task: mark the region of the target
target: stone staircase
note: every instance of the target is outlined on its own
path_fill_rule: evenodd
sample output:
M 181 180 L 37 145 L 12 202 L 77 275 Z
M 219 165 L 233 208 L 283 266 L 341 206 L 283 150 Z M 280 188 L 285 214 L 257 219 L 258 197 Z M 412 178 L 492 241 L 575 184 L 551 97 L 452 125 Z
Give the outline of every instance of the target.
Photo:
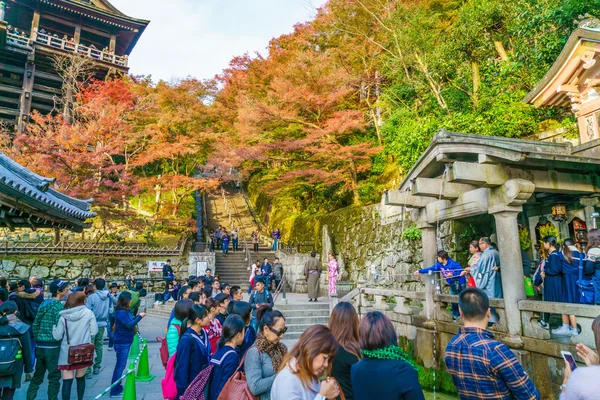
M 248 261 L 245 260 L 246 254 L 241 247 L 239 252 L 233 252 L 230 247 L 229 253 L 224 257 L 221 252 L 215 252 L 215 273 L 221 279 L 221 283 L 225 282 L 232 286 L 237 285 L 241 287 L 244 291 L 247 290 L 250 273 L 248 269 Z M 259 253 L 250 253 L 251 261 L 263 260 L 267 257 L 272 265 L 274 254 L 269 248 L 259 248 Z
M 278 310 L 283 314 L 286 319 L 286 326 L 289 328 L 284 337 L 284 342 L 289 345 L 295 343 L 304 331 L 311 326 L 316 324 L 327 325 L 329 318 L 329 303 L 324 301 L 315 303 L 308 302 L 307 296 L 305 302 L 299 302 L 295 301 L 287 304 L 282 304 L 279 299 L 275 307 Z
M 147 315 L 152 317 L 163 318 L 165 321 L 165 330 L 167 321 L 171 314 L 173 307 L 174 309 L 175 302 L 168 302 L 161 305 L 149 305 L 146 311 Z

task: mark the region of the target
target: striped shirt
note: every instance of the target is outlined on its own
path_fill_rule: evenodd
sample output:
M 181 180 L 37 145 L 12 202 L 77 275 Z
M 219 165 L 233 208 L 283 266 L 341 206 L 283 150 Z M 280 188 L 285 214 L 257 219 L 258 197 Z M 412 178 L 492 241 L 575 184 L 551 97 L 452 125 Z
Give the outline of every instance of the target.
M 453 337 L 446 348 L 445 361 L 448 370 L 458 391 L 461 400 L 491 399 L 500 400 L 516 399 L 521 400 L 538 400 L 540 395 L 525 372 L 512 351 L 503 343 L 495 339 L 492 333 L 482 328 L 461 328 L 458 334 Z

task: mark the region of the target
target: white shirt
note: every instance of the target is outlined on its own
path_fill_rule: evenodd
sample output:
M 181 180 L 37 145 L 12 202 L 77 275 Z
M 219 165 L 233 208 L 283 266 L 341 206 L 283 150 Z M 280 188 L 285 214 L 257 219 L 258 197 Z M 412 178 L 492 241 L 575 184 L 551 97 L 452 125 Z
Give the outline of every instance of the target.
M 326 398 L 319 394 L 320 388 L 318 380 L 314 380 L 308 389 L 304 387 L 300 379 L 293 372 L 295 369 L 296 359 L 291 359 L 287 366 L 276 376 L 272 386 L 270 396 L 271 400 L 326 400 Z

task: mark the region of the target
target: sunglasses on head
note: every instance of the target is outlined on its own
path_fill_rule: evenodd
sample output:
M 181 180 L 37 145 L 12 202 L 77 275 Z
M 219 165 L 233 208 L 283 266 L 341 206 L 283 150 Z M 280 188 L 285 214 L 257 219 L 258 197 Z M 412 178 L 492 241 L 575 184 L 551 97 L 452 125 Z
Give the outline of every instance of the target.
M 268 327 L 269 330 L 274 334 L 279 337 L 283 336 L 287 331 L 288 329 L 289 328 L 285 327 L 279 331 L 271 327 Z

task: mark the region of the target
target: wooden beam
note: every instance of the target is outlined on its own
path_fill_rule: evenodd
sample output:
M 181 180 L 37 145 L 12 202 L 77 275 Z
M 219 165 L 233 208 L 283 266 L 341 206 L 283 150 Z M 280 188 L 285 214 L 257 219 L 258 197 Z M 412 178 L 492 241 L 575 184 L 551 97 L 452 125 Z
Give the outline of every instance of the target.
M 33 97 L 36 98 L 49 101 L 54 101 L 54 97 L 58 95 L 53 95 L 41 92 L 35 91 L 32 94 Z
M 425 197 L 414 196 L 408 192 L 402 192 L 398 190 L 391 190 L 385 192 L 384 196 L 385 205 L 400 206 L 405 206 L 411 208 L 422 208 L 436 200 L 431 198 Z
M 579 87 L 576 85 L 562 84 L 564 85 L 559 85 L 557 88 L 557 93 L 575 93 L 579 94 L 580 92 Z
M 443 189 L 441 199 L 455 199 L 465 192 L 476 189 L 476 186 L 465 184 L 447 182 L 443 182 L 442 179 L 421 178 L 417 178 L 413 184 L 411 193 L 415 196 L 421 196 L 432 197 L 438 199 L 440 198 L 440 192 L 443 183 Z
M 45 92 L 50 93 L 54 93 L 58 95 L 61 95 L 61 90 L 59 89 L 53 88 L 48 86 L 36 84 L 33 84 L 33 90 L 36 90 Z
M 36 77 L 61 83 L 63 82 L 63 80 L 60 76 L 53 74 L 41 71 L 36 71 Z
M 2 63 L 0 63 L 0 70 L 2 70 L 15 73 L 22 74 L 24 73 L 24 68 L 11 65 Z
M 12 109 L 4 107 L 0 107 L 0 114 L 17 116 L 20 115 L 20 111 L 16 109 Z
M 0 96 L 0 103 L 7 103 L 19 105 L 19 100 L 18 98 L 14 98 L 2 96 Z
M 600 188 L 597 176 L 589 174 L 576 174 L 559 172 L 551 170 L 526 170 L 498 165 L 480 164 L 457 161 L 453 163 L 448 175 L 448 181 L 456 183 L 463 183 L 475 185 L 482 187 L 496 187 L 501 185 L 509 179 L 523 179 L 532 182 L 535 186 L 535 192 L 563 193 L 568 194 L 595 193 L 600 193 Z
M 0 92 L 6 92 L 10 93 L 21 94 L 22 92 L 22 88 L 17 88 L 5 85 L 1 85 L 0 83 Z

